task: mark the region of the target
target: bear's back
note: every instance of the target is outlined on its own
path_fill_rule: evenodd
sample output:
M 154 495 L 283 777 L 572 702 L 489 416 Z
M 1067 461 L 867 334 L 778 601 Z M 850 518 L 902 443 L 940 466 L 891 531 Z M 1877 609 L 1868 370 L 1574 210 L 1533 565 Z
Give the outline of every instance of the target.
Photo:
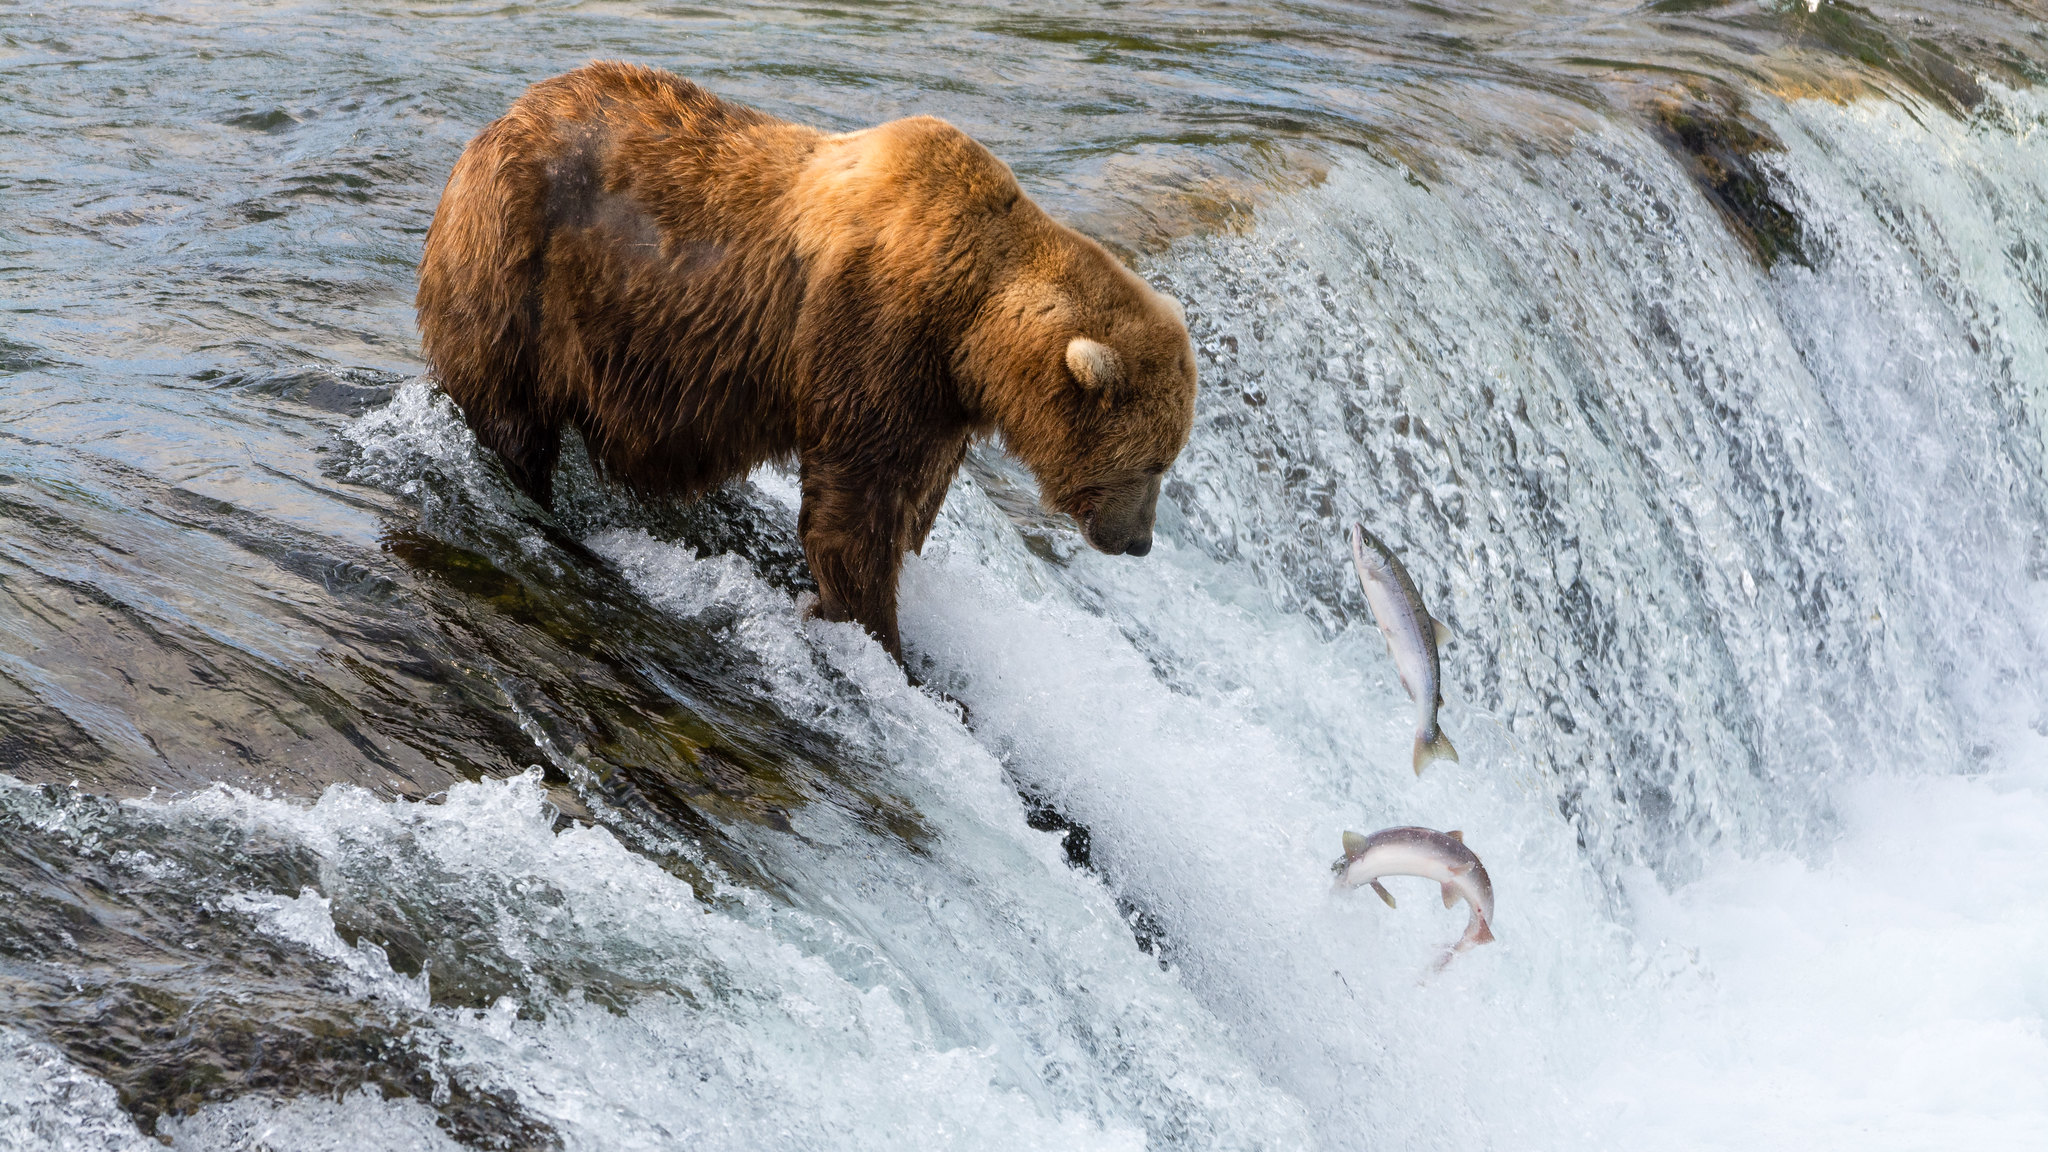
M 662 71 L 617 62 L 599 62 L 533 86 L 503 119 L 519 124 L 518 157 L 545 157 L 548 227 L 575 227 L 605 215 L 605 198 L 622 196 L 664 235 L 683 241 L 728 239 L 772 224 L 765 216 L 789 186 L 796 168 L 821 133 L 717 97 L 687 80 Z
M 617 244 L 687 250 L 690 246 L 743 244 L 756 253 L 789 243 L 800 261 L 836 264 L 844 252 L 865 252 L 890 279 L 920 279 L 930 271 L 958 278 L 963 252 L 1056 242 L 1054 225 L 1026 199 L 1008 167 L 966 133 L 938 118 L 918 115 L 847 133 L 829 134 L 718 97 L 682 77 L 638 65 L 602 61 L 534 85 L 490 131 L 500 163 L 540 165 L 524 182 L 544 190 L 537 221 L 544 233 L 595 226 Z

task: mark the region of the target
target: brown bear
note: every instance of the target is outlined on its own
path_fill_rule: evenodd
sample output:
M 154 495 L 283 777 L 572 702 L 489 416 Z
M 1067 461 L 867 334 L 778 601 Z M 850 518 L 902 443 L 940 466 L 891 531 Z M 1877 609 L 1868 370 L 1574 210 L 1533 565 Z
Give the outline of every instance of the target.
M 1092 241 L 1053 221 L 1024 194 L 1007 166 L 957 128 L 930 116 L 834 135 L 725 101 L 666 71 L 602 61 L 533 86 L 469 144 L 453 170 L 427 236 L 417 302 L 426 358 L 481 443 L 500 454 L 514 482 L 546 507 L 562 427 L 576 425 L 601 468 L 644 494 L 699 495 L 768 461 L 796 457 L 802 474 L 799 531 L 826 619 L 859 621 L 901 660 L 895 589 L 904 551 L 920 549 L 971 439 L 993 433 L 1036 474 L 1048 506 L 1074 516 L 1092 547 L 1114 555 L 1148 552 L 1162 475 L 1183 447 L 1194 415 L 1195 365 L 1182 311 Z

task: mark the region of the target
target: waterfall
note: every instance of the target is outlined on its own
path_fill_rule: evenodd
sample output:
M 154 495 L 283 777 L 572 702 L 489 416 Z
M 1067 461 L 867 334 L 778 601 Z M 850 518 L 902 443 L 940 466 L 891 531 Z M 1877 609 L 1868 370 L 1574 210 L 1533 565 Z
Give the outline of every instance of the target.
M 333 423 L 333 482 L 371 490 L 417 526 L 349 529 L 363 557 L 435 552 L 436 579 L 535 619 L 560 650 L 445 638 L 403 652 L 500 713 L 530 772 L 456 781 L 432 799 L 338 783 L 312 801 L 237 786 L 125 801 L 0 778 L 0 830 L 23 876 L 87 877 L 128 923 L 208 957 L 285 1008 L 308 1062 L 366 1059 L 333 1038 L 375 1029 L 369 1086 L 204 1099 L 156 1124 L 175 1146 L 698 1148 L 1533 1148 L 2003 1145 L 2048 1132 L 2039 978 L 2048 765 L 2048 99 L 1991 82 L 1967 117 L 1901 100 L 1756 96 L 1748 110 L 1782 146 L 1755 159 L 1772 198 L 1798 221 L 1797 258 L 1760 255 L 1706 195 L 1682 154 L 1641 124 L 1580 110 L 1546 135 L 1427 157 L 1351 153 L 1264 199 L 1237 226 L 1171 239 L 1139 265 L 1187 306 L 1203 384 L 1192 442 L 1170 474 L 1150 557 L 1102 557 L 1034 506 L 1030 477 L 995 445 L 979 446 L 902 583 L 902 629 L 920 691 L 856 627 L 802 619 L 792 581 L 796 483 L 772 467 L 715 501 L 732 548 L 710 550 L 570 461 L 555 520 L 519 505 L 427 378 L 405 379 Z M 55 1014 L 0 1024 L 0 1146 L 127 1149 L 150 1142 Z M 1411 773 L 1412 713 L 1351 572 L 1342 533 L 1356 519 L 1394 546 L 1448 625 L 1443 721 L 1463 759 Z M 1431 971 L 1467 914 L 1396 878 L 1397 909 L 1330 888 L 1341 833 L 1404 824 L 1461 830 L 1494 878 L 1498 941 Z M 58 934 L 117 972 L 127 937 L 83 928 L 85 900 L 21 880 L 0 920 L 24 945 L 0 955 L 0 979 L 54 1003 L 65 985 Z M 601 748 L 560 703 L 604 699 L 633 721 Z M 600 603 L 571 636 L 523 581 Z M 653 795 L 657 752 L 691 768 L 674 804 Z M 396 621 L 412 602 L 357 574 L 362 598 Z M 281 629 L 265 667 L 316 665 Z

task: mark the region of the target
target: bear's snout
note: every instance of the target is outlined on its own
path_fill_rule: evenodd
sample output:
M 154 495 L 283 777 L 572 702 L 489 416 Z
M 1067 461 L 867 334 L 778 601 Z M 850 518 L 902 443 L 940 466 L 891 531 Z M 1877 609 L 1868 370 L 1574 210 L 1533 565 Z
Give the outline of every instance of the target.
M 1084 535 L 1092 547 L 1108 555 L 1144 556 L 1152 549 L 1152 535 L 1149 523 L 1133 533 L 1120 533 L 1101 531 L 1094 523 L 1084 526 Z
M 1145 556 L 1152 548 L 1153 526 L 1161 483 L 1159 476 L 1147 476 L 1127 485 L 1105 491 L 1096 504 L 1081 517 L 1084 537 L 1093 548 L 1110 555 Z

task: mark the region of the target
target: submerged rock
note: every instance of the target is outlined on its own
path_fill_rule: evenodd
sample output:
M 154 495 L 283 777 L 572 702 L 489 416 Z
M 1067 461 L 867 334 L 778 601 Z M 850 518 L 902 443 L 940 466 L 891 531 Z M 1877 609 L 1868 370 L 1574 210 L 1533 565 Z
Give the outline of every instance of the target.
M 58 1049 L 71 1063 L 106 1082 L 143 1134 L 157 1134 L 159 1121 L 243 1096 L 335 1098 L 366 1086 L 387 1098 L 406 1096 L 432 1107 L 443 1132 L 469 1147 L 514 1150 L 558 1149 L 560 1137 L 508 1094 L 479 1083 L 463 1068 L 443 1061 L 418 1006 L 353 985 L 347 969 L 295 942 L 256 930 L 232 891 L 313 891 L 322 863 L 302 845 L 223 824 L 203 838 L 179 837 L 142 811 L 58 788 L 0 787 L 0 930 L 0 1017 Z

